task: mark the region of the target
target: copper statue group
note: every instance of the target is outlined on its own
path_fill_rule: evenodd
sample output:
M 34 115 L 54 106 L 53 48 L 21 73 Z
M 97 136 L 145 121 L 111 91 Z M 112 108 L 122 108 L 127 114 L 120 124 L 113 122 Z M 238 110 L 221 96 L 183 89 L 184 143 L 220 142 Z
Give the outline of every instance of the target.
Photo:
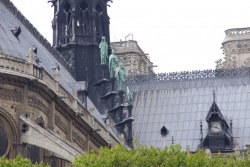
M 107 64 L 107 58 L 108 60 L 109 70 L 110 74 L 110 78 L 116 78 L 118 85 L 118 90 L 122 90 L 125 91 L 125 82 L 126 74 L 125 70 L 124 61 L 122 57 L 118 59 L 118 58 L 115 54 L 113 49 L 111 53 L 111 54 L 108 58 L 108 45 L 106 41 L 105 37 L 102 37 L 102 38 L 101 42 L 99 46 L 100 50 L 100 54 L 101 64 Z

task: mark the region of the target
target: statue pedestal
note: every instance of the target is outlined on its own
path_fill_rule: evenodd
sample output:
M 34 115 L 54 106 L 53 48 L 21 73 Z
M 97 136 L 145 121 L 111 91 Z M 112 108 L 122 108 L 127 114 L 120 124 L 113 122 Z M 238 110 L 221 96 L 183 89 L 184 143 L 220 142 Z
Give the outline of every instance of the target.
M 118 104 L 124 104 L 124 98 L 125 92 L 123 90 L 119 90 L 117 94 L 117 100 Z
M 111 79 L 110 77 L 111 87 L 112 92 L 113 91 L 117 90 L 117 83 L 115 82 L 117 82 L 115 78 L 113 76 Z
M 107 64 L 101 64 L 101 77 L 100 75 L 101 79 L 105 79 L 104 78 L 106 79 L 109 78 L 109 69 Z

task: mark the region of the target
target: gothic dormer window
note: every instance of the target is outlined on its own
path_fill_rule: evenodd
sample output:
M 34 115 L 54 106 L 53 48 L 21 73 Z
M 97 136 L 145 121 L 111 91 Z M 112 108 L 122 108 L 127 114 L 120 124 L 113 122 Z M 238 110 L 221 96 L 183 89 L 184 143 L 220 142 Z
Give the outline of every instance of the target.
M 230 128 L 227 122 L 215 101 L 215 91 L 214 93 L 214 99 L 212 104 L 206 117 L 206 121 L 208 124 L 208 133 L 205 138 L 202 142 L 202 148 L 209 149 L 212 151 L 210 152 L 225 152 L 232 151 L 233 139 L 231 132 L 233 132 L 229 129 L 233 128 L 230 126 Z

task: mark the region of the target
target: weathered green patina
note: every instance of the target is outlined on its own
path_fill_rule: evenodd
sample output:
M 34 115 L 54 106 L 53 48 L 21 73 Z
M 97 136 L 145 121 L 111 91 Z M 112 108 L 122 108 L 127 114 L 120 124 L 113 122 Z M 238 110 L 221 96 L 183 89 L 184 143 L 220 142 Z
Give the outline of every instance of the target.
M 108 54 L 108 45 L 106 41 L 106 38 L 103 36 L 101 41 L 99 45 L 100 51 L 101 64 L 107 64 Z
M 116 77 L 115 76 L 115 72 L 118 61 L 118 59 L 114 52 L 114 50 L 112 50 L 112 52 L 110 56 L 109 57 L 109 66 L 110 78 Z
M 116 69 L 116 77 L 118 84 L 118 90 L 122 90 L 125 91 L 125 82 L 126 76 L 124 62 L 123 58 L 122 57 L 119 59 L 119 63 Z

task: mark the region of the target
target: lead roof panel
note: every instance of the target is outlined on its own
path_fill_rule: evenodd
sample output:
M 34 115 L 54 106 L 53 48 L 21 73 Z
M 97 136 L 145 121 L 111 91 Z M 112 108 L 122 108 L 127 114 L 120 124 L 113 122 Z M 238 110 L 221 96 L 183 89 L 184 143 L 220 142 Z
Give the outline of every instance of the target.
M 233 137 L 235 137 L 235 142 L 239 142 L 241 148 L 244 149 L 246 144 L 250 141 L 250 88 L 250 82 L 249 77 L 238 77 L 216 78 L 217 77 L 209 79 L 200 79 L 177 81 L 153 82 L 153 81 L 142 83 L 139 85 L 134 84 L 129 85 L 130 91 L 134 93 L 135 98 L 134 102 L 133 115 L 135 119 L 133 123 L 133 131 L 135 139 L 143 144 L 152 145 L 159 147 L 169 146 L 172 142 L 172 136 L 175 144 L 181 144 L 184 150 L 188 145 L 192 151 L 195 151 L 200 143 L 200 121 L 203 125 L 203 137 L 205 137 L 208 131 L 208 126 L 206 120 L 206 116 L 213 102 L 213 89 L 216 93 L 216 102 L 227 122 L 231 120 L 233 121 Z M 163 125 L 169 130 L 169 134 L 165 137 L 161 136 L 160 130 Z

